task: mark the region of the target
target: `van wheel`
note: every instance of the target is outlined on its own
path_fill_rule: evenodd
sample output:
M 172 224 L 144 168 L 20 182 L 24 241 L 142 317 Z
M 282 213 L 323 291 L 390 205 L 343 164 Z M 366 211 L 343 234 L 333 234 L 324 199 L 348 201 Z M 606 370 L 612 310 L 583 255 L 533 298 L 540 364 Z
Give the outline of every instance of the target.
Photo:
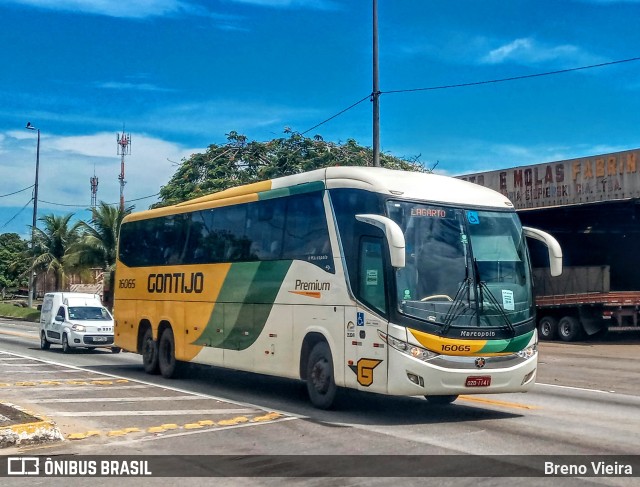
M 142 345 L 142 350 L 143 366 L 146 373 L 151 374 L 159 374 L 158 353 L 157 343 L 153 340 L 153 336 L 151 328 L 148 328 L 143 336 Z
M 336 394 L 337 389 L 334 378 L 334 370 L 330 348 L 326 342 L 319 342 L 313 348 L 309 356 L 307 367 L 306 383 L 309 397 L 313 406 L 320 409 L 329 409 L 333 404 Z
M 65 332 L 62 337 L 62 349 L 63 353 L 69 353 L 71 352 L 71 348 L 69 344 L 67 335 Z
M 49 349 L 51 344 L 50 343 L 47 339 L 46 336 L 45 331 L 43 331 L 41 332 L 40 341 L 40 346 L 41 350 L 47 350 Z
M 173 378 L 177 375 L 179 364 L 175 357 L 175 341 L 173 332 L 171 328 L 166 328 L 161 335 L 158 346 L 158 364 L 161 375 L 166 378 Z
M 117 354 L 121 352 L 121 348 L 119 347 L 111 347 L 111 351 L 112 353 Z

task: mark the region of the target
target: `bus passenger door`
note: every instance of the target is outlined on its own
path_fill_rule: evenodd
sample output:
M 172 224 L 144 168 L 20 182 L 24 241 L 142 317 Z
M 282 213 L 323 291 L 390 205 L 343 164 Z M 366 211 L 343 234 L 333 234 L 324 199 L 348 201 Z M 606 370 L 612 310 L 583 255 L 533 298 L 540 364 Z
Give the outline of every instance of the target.
M 387 313 L 387 293 L 384 266 L 384 242 L 382 238 L 363 236 L 360 241 L 357 285 L 356 294 L 359 302 L 355 307 L 348 309 L 346 318 L 345 355 L 350 372 L 346 371 L 346 385 L 374 392 L 387 392 L 387 352 L 386 345 L 377 332 L 387 333 L 388 321 L 384 317 Z

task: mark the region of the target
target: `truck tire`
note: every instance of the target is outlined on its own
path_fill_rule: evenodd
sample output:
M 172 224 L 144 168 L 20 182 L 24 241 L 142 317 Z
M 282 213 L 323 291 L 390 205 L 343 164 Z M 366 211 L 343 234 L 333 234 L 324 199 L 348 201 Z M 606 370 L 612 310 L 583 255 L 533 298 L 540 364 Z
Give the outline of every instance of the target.
M 565 316 L 559 321 L 558 326 L 558 333 L 562 341 L 570 342 L 578 340 L 582 336 L 583 332 L 582 326 L 580 322 L 577 318 L 570 316 Z
M 540 319 L 538 327 L 538 333 L 541 340 L 553 340 L 556 338 L 558 329 L 558 324 L 556 319 L 550 316 L 545 316 Z
M 322 341 L 316 344 L 311 351 L 307 365 L 306 382 L 309 398 L 313 406 L 319 409 L 329 409 L 333 404 L 336 394 L 337 389 L 334 378 L 334 371 L 332 358 L 329 346 L 326 342 Z

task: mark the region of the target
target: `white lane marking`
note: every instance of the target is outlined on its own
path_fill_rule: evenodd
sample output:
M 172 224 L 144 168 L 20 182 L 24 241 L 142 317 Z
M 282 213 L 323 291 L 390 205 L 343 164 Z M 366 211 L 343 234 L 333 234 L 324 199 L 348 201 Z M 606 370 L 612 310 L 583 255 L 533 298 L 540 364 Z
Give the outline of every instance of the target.
M 40 391 L 84 391 L 83 387 L 89 385 L 95 388 L 108 388 L 109 391 L 116 389 L 144 389 L 149 387 L 145 385 L 113 386 L 109 385 L 87 384 L 79 384 L 74 386 L 70 386 L 42 385 L 38 384 L 34 386 L 18 386 L 22 389 L 28 389 L 31 394 L 34 394 Z M 5 391 L 5 388 L 1 389 Z M 37 400 L 40 401 L 39 397 Z
M 62 411 L 60 412 L 56 411 L 52 416 L 74 417 L 78 416 L 91 417 L 135 416 L 147 416 L 204 415 L 237 414 L 253 414 L 257 412 L 255 409 L 209 409 L 195 410 L 191 409 L 189 410 L 157 410 L 135 411 L 74 411 L 68 412 Z
M 86 369 L 71 365 L 19 354 L 12 352 L 4 352 L 10 355 L 38 361 L 54 365 L 78 370 L 106 377 L 121 379 L 155 388 L 177 392 L 184 394 L 189 394 L 208 399 L 212 399 L 234 405 L 256 409 L 267 412 L 275 412 L 295 418 L 307 418 L 307 416 L 295 413 L 277 409 L 269 408 L 246 402 L 242 402 L 203 393 L 188 390 L 171 386 L 167 384 L 156 384 L 149 382 L 122 376 Z M 110 388 L 113 386 L 107 386 Z
M 589 392 L 593 392 L 605 394 L 611 394 L 616 392 L 614 391 L 608 391 L 596 389 L 583 388 L 579 387 L 570 386 L 566 386 L 554 384 L 536 383 L 536 386 L 542 386 L 559 388 L 564 389 L 582 391 Z
M 65 398 L 61 399 L 57 398 L 54 399 L 38 398 L 38 403 L 88 403 L 95 402 L 99 403 L 108 402 L 116 402 L 120 403 L 125 402 L 147 402 L 152 401 L 156 402 L 161 401 L 179 401 L 202 400 L 202 398 L 194 396 L 164 396 L 150 397 L 144 396 L 146 397 L 121 397 L 113 398 L 115 397 L 92 398 Z

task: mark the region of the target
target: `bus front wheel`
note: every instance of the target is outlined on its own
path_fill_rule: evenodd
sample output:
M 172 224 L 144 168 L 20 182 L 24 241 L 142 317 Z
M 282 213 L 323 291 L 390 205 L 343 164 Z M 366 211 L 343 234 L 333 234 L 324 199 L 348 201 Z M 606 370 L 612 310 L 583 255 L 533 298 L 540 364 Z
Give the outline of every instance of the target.
M 151 374 L 158 374 L 159 370 L 158 357 L 158 352 L 157 343 L 153 340 L 153 336 L 151 328 L 148 328 L 145 332 L 142 342 L 142 350 L 143 366 L 146 373 Z
M 437 395 L 429 396 L 425 396 L 425 397 L 429 403 L 437 405 L 445 405 L 453 403 L 458 397 L 458 395 Z
M 178 369 L 178 362 L 175 357 L 175 341 L 173 332 L 171 328 L 166 328 L 162 333 L 158 345 L 158 364 L 161 375 L 166 378 L 172 378 L 176 376 Z
M 326 342 L 319 342 L 313 348 L 309 356 L 306 381 L 309 398 L 313 406 L 320 409 L 329 409 L 333 404 L 336 394 L 337 389 L 334 378 L 334 371 L 332 358 L 329 346 Z

